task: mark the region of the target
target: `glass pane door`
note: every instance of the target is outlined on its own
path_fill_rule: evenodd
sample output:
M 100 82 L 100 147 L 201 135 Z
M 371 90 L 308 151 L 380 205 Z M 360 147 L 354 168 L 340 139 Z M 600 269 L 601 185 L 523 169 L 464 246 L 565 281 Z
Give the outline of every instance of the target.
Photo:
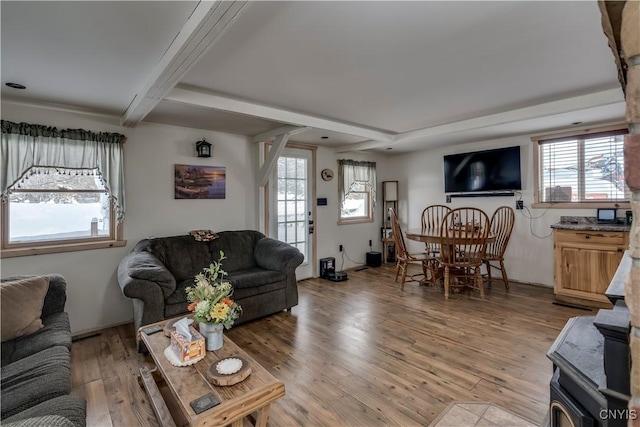
M 311 154 L 306 150 L 299 150 L 287 148 L 277 162 L 274 179 L 272 179 L 270 226 L 272 236 L 299 249 L 306 259 L 296 272 L 298 279 L 312 277 L 311 259 L 311 240 L 312 234 L 308 234 L 311 219 L 310 188 Z

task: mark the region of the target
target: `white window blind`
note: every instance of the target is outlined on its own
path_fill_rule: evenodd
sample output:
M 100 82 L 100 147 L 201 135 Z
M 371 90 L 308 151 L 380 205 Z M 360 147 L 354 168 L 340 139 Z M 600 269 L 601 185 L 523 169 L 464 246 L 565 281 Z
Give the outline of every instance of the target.
M 544 140 L 538 140 L 538 201 L 544 203 L 555 203 L 619 201 L 629 200 L 630 192 L 624 181 L 624 160 L 623 147 L 624 135 L 629 132 L 625 129 Z

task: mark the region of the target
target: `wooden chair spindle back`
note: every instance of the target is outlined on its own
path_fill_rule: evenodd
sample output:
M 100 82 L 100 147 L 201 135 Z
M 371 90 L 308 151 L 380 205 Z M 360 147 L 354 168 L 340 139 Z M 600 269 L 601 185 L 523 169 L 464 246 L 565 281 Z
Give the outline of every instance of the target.
M 397 249 L 396 248 L 397 253 L 396 256 L 406 260 L 408 257 L 408 253 L 407 249 L 402 232 L 402 230 L 396 213 L 393 208 L 389 208 L 389 214 L 391 221 L 393 237 L 396 243 Z
M 482 210 L 475 208 L 465 207 L 452 210 L 445 215 L 440 232 L 441 258 L 441 262 L 452 267 L 476 267 L 482 264 L 486 249 L 486 241 L 490 231 L 490 225 L 488 216 Z
M 446 214 L 452 209 L 447 206 L 443 205 L 431 205 L 424 209 L 422 213 L 422 228 L 423 232 L 427 230 L 439 230 Z M 440 252 L 440 244 L 429 242 L 425 244 L 426 250 L 429 254 L 434 255 Z
M 504 257 L 504 254 L 511 235 L 515 220 L 515 214 L 513 208 L 506 206 L 500 206 L 493 214 L 490 221 L 490 233 L 496 236 L 495 241 L 487 245 L 486 258 L 491 259 L 500 259 Z

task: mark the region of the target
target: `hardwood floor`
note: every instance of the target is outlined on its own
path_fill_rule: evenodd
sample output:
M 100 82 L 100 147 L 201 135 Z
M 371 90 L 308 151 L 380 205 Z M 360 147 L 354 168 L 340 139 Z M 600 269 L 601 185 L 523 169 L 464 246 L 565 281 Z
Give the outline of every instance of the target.
M 487 290 L 483 301 L 477 293 L 455 293 L 444 301 L 442 289 L 407 283 L 403 293 L 394 281 L 394 266 L 387 266 L 349 272 L 349 281 L 335 283 L 319 279 L 299 281 L 300 302 L 290 313 L 285 312 L 235 327 L 225 333 L 286 385 L 286 396 L 272 404 L 269 421 L 270 426 L 373 426 L 378 425 L 427 426 L 453 401 L 473 401 L 494 403 L 536 423 L 541 423 L 547 411 L 552 364 L 546 357 L 547 350 L 569 317 L 594 314 L 587 311 L 554 305 L 552 289 L 513 283 L 508 293 L 499 281 Z M 136 352 L 133 325 L 104 329 L 100 335 L 79 340 L 72 345 L 72 392 L 88 399 L 88 426 L 157 426 L 156 420 L 143 389 L 138 385 L 137 376 L 140 365 L 152 365 L 151 359 Z

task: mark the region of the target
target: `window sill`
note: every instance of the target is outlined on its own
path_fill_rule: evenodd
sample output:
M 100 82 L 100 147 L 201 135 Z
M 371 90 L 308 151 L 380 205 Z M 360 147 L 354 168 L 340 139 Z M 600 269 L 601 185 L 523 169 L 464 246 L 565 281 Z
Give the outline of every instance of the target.
M 373 218 L 358 218 L 360 219 L 346 220 L 340 220 L 336 223 L 339 225 L 359 224 L 362 223 L 369 223 L 374 222 Z
M 593 202 L 569 202 L 547 203 L 535 203 L 531 204 L 531 208 L 538 209 L 585 209 L 608 208 L 626 209 L 630 209 L 630 202 L 609 202 L 595 201 Z
M 59 253 L 100 249 L 115 247 L 122 247 L 126 246 L 127 242 L 126 240 L 109 240 L 105 241 L 101 241 L 80 243 L 74 243 L 54 245 L 23 247 L 19 248 L 3 249 L 0 252 L 0 258 L 8 258 L 26 256 Z

